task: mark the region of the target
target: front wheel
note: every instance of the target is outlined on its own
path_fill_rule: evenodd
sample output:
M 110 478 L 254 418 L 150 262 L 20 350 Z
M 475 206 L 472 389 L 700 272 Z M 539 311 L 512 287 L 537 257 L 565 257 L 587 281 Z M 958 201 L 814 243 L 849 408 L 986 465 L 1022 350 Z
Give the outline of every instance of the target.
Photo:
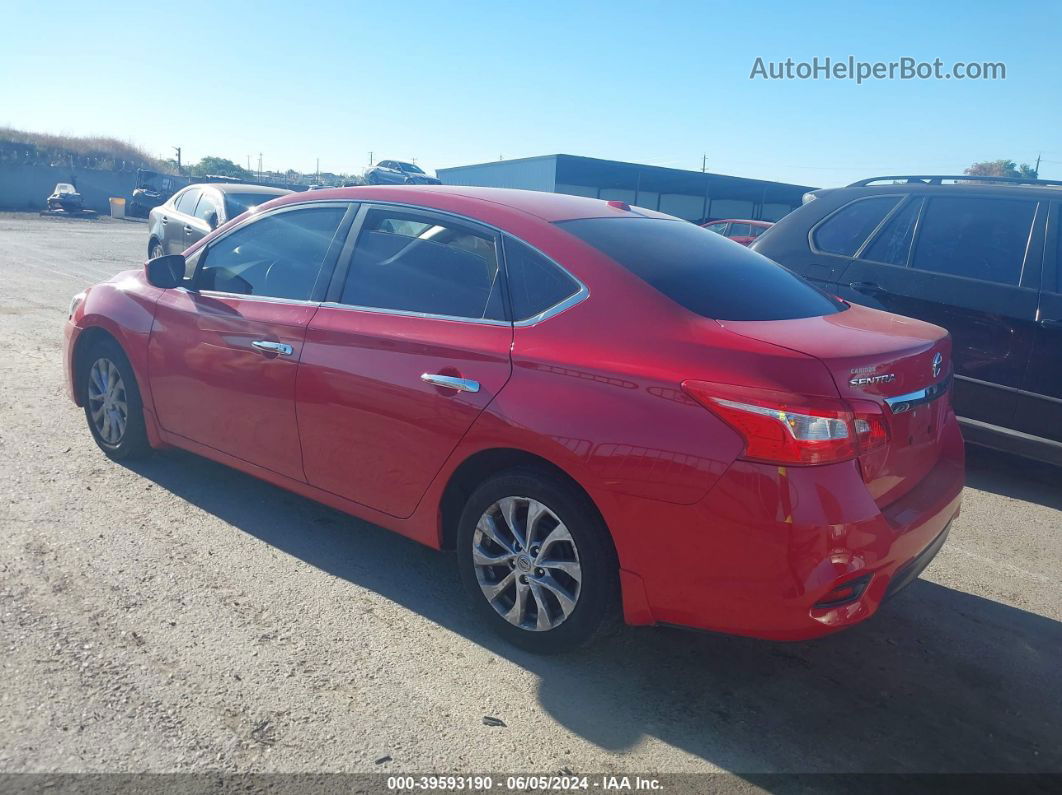
M 590 641 L 615 613 L 618 601 L 617 564 L 606 528 L 586 496 L 561 479 L 545 471 L 519 469 L 497 475 L 484 482 L 469 498 L 458 524 L 458 555 L 462 578 L 482 618 L 503 638 L 531 652 L 550 653 L 568 650 Z
M 109 340 L 96 343 L 88 352 L 83 362 L 81 387 L 86 419 L 95 442 L 107 456 L 116 461 L 146 456 L 151 450 L 147 437 L 140 393 L 131 367 L 123 351 L 115 342 Z
M 149 246 L 149 259 L 153 259 L 164 256 L 165 252 L 161 244 L 158 240 L 153 240 Z

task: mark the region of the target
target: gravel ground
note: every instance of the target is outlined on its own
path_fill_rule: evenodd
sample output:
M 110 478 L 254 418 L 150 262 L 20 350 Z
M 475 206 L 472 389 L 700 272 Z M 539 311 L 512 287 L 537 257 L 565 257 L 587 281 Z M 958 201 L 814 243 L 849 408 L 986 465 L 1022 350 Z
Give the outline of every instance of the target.
M 479 629 L 460 589 L 453 559 L 203 459 L 172 451 L 129 467 L 110 462 L 94 447 L 80 412 L 63 396 L 60 333 L 69 299 L 78 289 L 142 260 L 147 229 L 132 222 L 59 220 L 0 214 L 0 325 L 7 352 L 0 366 L 0 771 L 122 771 L 577 772 L 692 772 L 725 770 L 739 773 L 885 771 L 1062 771 L 1062 478 L 1057 470 L 982 451 L 972 451 L 964 510 L 943 551 L 926 573 L 868 624 L 822 641 L 783 645 L 665 629 L 625 630 L 591 649 L 559 658 L 537 658 L 507 647 Z

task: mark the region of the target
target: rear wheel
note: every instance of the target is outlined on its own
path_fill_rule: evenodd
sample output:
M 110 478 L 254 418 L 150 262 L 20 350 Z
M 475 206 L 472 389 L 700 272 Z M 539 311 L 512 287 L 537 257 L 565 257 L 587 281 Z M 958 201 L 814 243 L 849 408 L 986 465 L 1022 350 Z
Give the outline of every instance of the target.
M 461 516 L 458 531 L 458 554 L 462 579 L 482 618 L 503 638 L 532 652 L 553 653 L 570 649 L 590 641 L 617 611 L 617 566 L 606 528 L 587 498 L 569 484 L 544 470 L 520 469 L 497 475 L 484 482 L 470 497 Z
M 149 258 L 152 259 L 164 256 L 165 253 L 160 241 L 153 238 L 149 245 Z
M 81 389 L 87 423 L 95 441 L 102 451 L 112 459 L 121 460 L 141 457 L 151 452 L 146 432 L 141 399 L 136 380 L 125 354 L 115 342 L 108 340 L 94 343 L 83 360 Z

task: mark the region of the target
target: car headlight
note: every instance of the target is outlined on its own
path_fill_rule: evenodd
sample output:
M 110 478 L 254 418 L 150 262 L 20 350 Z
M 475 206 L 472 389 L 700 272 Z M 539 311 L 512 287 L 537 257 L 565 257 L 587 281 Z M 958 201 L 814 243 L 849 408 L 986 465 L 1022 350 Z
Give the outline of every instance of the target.
M 71 299 L 68 310 L 68 319 L 71 319 L 74 313 L 85 297 L 85 293 L 83 292 L 77 294 Z

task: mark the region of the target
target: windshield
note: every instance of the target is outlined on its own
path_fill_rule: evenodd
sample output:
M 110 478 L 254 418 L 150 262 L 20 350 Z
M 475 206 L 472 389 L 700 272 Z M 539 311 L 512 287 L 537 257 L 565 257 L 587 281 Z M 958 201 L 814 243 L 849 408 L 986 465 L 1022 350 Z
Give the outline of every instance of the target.
M 409 173 L 424 173 L 419 167 L 413 164 L 408 163 L 398 162 L 397 164 L 400 170 Z
M 245 212 L 253 209 L 258 205 L 278 197 L 277 194 L 245 193 L 226 193 L 225 198 L 226 219 L 231 219 Z
M 829 315 L 843 310 L 847 305 L 830 297 L 780 265 L 706 229 L 685 221 L 631 217 L 587 219 L 559 222 L 558 226 L 593 246 L 675 302 L 701 316 L 722 320 L 778 320 Z

